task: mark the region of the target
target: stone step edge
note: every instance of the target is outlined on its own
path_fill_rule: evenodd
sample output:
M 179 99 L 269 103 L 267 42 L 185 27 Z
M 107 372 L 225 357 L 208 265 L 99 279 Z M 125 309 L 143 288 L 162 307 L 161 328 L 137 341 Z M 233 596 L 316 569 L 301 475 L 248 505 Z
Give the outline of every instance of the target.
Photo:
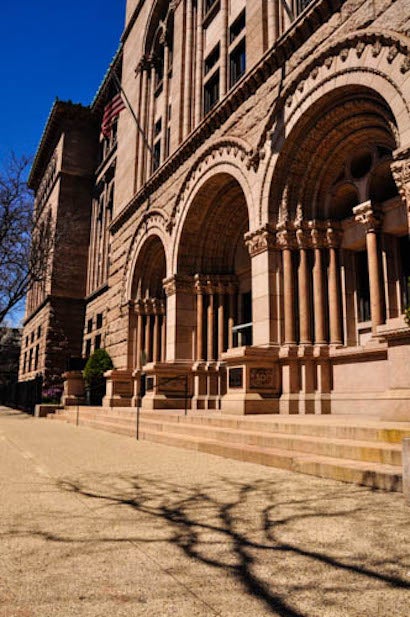
M 338 446 L 345 446 L 370 449 L 377 449 L 387 451 L 401 452 L 402 447 L 400 443 L 369 441 L 351 438 L 339 438 L 311 435 L 265 431 L 247 430 L 239 428 L 234 431 L 246 437 L 259 437 L 269 439 L 292 439 L 297 442 L 304 443 L 311 442 L 326 445 L 334 444 Z M 80 424 L 84 421 L 122 427 L 136 431 L 135 423 L 135 419 L 121 419 L 121 422 L 111 422 L 112 416 L 91 417 L 85 418 L 80 416 Z M 149 420 L 141 418 L 140 428 L 144 431 L 145 425 L 152 426 L 153 429 L 161 427 L 157 432 L 170 433 L 169 429 L 175 429 L 183 423 L 169 423 L 158 420 Z M 232 431 L 224 427 L 205 425 L 194 425 L 194 429 L 198 431 L 207 431 L 211 430 L 219 433 L 221 437 L 232 434 Z M 188 429 L 193 428 L 190 424 L 182 424 Z M 182 431 L 174 434 L 184 434 Z M 198 435 L 192 435 L 193 438 Z
M 180 423 L 198 426 L 210 426 L 214 427 L 262 431 L 287 435 L 294 434 L 320 437 L 321 432 L 337 433 L 338 430 L 350 430 L 346 424 L 333 422 L 329 424 L 321 423 L 307 423 L 304 416 L 300 416 L 304 420 L 299 424 L 296 420 L 288 422 L 284 417 L 275 414 L 271 422 L 261 420 L 256 421 L 250 417 L 244 418 L 232 418 L 228 416 L 185 416 L 180 414 L 159 412 L 152 412 L 143 410 L 140 415 L 141 419 L 157 421 L 163 420 L 171 424 Z M 400 443 L 403 438 L 410 437 L 410 431 L 407 427 L 387 426 L 385 422 L 381 423 L 376 423 L 369 421 L 368 425 L 360 422 L 350 428 L 365 432 L 369 433 L 368 439 L 362 441 L 367 441 L 393 443 Z M 106 416 L 125 420 L 126 417 L 121 418 L 121 412 L 116 413 L 102 414 L 100 410 L 105 408 L 80 407 L 80 416 L 84 413 L 94 413 L 100 417 Z M 62 413 L 76 414 L 75 410 L 67 409 Z M 246 424 L 252 424 L 252 429 L 247 428 Z M 128 414 L 130 408 L 123 408 Z M 298 430 L 295 434 L 293 430 L 296 426 Z M 337 439 L 344 439 L 344 437 L 333 437 Z M 61 419 L 61 415 L 54 417 Z M 130 421 L 134 418 L 129 416 Z M 281 417 L 281 421 L 276 420 Z

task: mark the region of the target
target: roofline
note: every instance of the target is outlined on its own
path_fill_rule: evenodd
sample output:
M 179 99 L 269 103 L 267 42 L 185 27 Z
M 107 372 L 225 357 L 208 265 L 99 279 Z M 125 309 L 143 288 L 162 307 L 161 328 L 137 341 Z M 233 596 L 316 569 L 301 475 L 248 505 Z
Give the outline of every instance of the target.
M 102 101 L 109 85 L 111 81 L 111 77 L 114 71 L 118 71 L 122 58 L 123 47 L 123 43 L 120 42 L 119 46 L 113 57 L 109 66 L 97 91 L 90 105 L 91 110 L 93 111 L 97 110 L 99 105 Z

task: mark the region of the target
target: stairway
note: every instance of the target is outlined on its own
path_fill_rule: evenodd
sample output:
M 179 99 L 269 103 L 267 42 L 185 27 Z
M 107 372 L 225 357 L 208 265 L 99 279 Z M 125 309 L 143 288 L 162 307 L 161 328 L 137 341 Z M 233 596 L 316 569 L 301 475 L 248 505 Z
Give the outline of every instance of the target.
M 368 486 L 393 491 L 402 491 L 401 442 L 404 437 L 410 437 L 410 423 L 395 423 L 378 421 L 371 418 L 355 418 L 351 416 L 283 416 L 279 415 L 247 416 L 237 416 L 223 415 L 219 412 L 192 412 L 187 416 L 177 411 L 140 411 L 139 437 L 153 442 L 205 452 L 225 457 Z M 78 407 L 78 421 L 80 425 L 118 433 L 136 438 L 136 410 L 128 408 L 111 409 L 98 407 Z M 77 408 L 68 408 L 49 415 L 50 419 L 77 423 Z

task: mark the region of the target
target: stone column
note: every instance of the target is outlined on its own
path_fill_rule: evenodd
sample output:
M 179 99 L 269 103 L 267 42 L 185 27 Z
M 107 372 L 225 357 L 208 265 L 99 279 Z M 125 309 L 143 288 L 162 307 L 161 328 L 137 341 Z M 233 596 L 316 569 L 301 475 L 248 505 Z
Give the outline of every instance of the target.
M 342 345 L 342 340 L 341 304 L 340 289 L 340 272 L 338 260 L 338 253 L 341 242 L 342 236 L 340 229 L 333 223 L 329 224 L 326 235 L 329 252 L 328 286 L 329 300 L 329 320 L 330 342 L 333 345 Z
M 228 0 L 221 0 L 220 17 L 222 26 L 220 49 L 220 100 L 224 97 L 228 89 L 228 73 L 227 69 L 228 59 L 228 11 Z
M 221 355 L 224 351 L 224 341 L 225 335 L 224 328 L 225 324 L 224 319 L 224 300 L 225 296 L 224 292 L 224 288 L 221 283 L 218 288 L 218 355 L 218 359 L 220 359 Z
M 136 304 L 137 317 L 136 340 L 136 369 L 139 370 L 141 369 L 141 356 L 143 345 L 143 307 L 141 301 L 138 301 Z
M 299 256 L 300 258 L 298 272 L 299 309 L 299 342 L 304 345 L 312 343 L 310 328 L 310 276 L 308 258 L 308 251 L 311 245 L 311 240 L 309 231 L 306 227 L 301 225 L 296 232 L 296 236 L 299 249 Z
M 158 301 L 155 299 L 153 302 L 154 326 L 153 331 L 153 352 L 152 356 L 153 362 L 158 362 L 160 357 L 160 332 L 159 315 L 160 317 Z
M 382 213 L 372 207 L 370 200 L 353 208 L 355 220 L 365 225 L 366 229 L 366 243 L 368 262 L 370 293 L 370 301 L 372 328 L 373 335 L 377 335 L 377 327 L 384 322 L 384 297 L 381 279 L 381 269 L 378 236 L 379 231 L 382 225 Z
M 319 222 L 313 221 L 311 224 L 311 234 L 314 251 L 313 284 L 314 323 L 315 344 L 320 345 L 326 344 L 326 340 L 325 301 L 325 294 L 323 270 L 323 261 L 324 235 L 323 226 Z
M 194 358 L 193 345 L 192 337 L 195 331 L 196 321 L 196 310 L 194 282 L 192 277 L 184 275 L 175 275 L 164 280 L 164 289 L 167 297 L 166 306 L 166 344 L 167 348 L 166 361 L 171 362 L 184 360 L 191 363 Z
M 161 362 L 165 362 L 166 360 L 166 316 L 165 303 L 163 303 L 162 315 L 161 334 Z
M 162 124 L 162 133 L 161 140 L 162 144 L 161 153 L 161 163 L 165 161 L 166 157 L 168 136 L 168 118 L 169 96 L 169 50 L 168 43 L 165 36 L 163 37 L 164 55 L 163 93 L 163 101 Z
M 204 291 L 203 286 L 199 278 L 199 275 L 196 275 L 195 285 L 196 295 L 196 307 L 197 311 L 196 332 L 196 357 L 197 361 L 204 361 L 203 333 L 203 329 L 204 311 L 203 307 Z
M 253 345 L 268 345 L 274 343 L 279 343 L 279 322 L 278 301 L 279 294 L 277 273 L 279 266 L 278 261 L 278 248 L 275 227 L 268 224 L 256 230 L 245 234 L 245 243 L 248 248 L 251 259 L 252 275 L 252 302 L 253 324 Z
M 183 122 L 183 139 L 189 134 L 191 127 L 191 111 L 192 89 L 192 79 L 193 47 L 193 13 L 192 0 L 186 0 L 186 27 L 185 60 L 184 99 Z
M 209 301 L 208 305 L 207 322 L 207 358 L 208 362 L 214 360 L 213 330 L 214 318 L 214 289 L 212 284 L 208 284 L 208 295 Z
M 151 302 L 149 298 L 144 301 L 145 307 L 146 322 L 145 325 L 145 341 L 146 363 L 150 362 L 151 358 Z
M 296 343 L 295 330 L 295 305 L 294 274 L 292 253 L 295 246 L 295 232 L 286 224 L 282 224 L 278 231 L 278 242 L 282 250 L 283 272 L 284 318 L 284 323 L 285 345 L 293 345 Z
M 202 94 L 203 72 L 203 29 L 202 25 L 203 13 L 203 0 L 197 0 L 197 12 L 196 35 L 196 48 L 195 71 L 195 127 L 200 123 L 202 115 Z

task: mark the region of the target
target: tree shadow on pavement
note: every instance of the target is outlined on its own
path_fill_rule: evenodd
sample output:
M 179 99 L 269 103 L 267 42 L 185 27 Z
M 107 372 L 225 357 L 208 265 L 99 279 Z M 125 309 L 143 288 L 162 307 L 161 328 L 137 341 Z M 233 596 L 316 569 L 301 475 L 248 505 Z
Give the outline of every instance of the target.
M 58 482 L 59 488 L 87 499 L 86 503 L 96 513 L 102 509 L 114 509 L 116 522 L 135 514 L 135 530 L 146 530 L 137 537 L 129 534 L 104 534 L 109 525 L 102 526 L 104 531 L 95 536 L 67 537 L 62 534 L 38 532 L 50 541 L 86 543 L 100 547 L 105 542 L 171 543 L 193 562 L 228 574 L 241 584 L 247 594 L 261 602 L 267 611 L 281 617 L 307 617 L 313 614 L 308 608 L 312 594 L 329 609 L 342 611 L 341 598 L 353 592 L 370 594 L 387 590 L 410 590 L 410 579 L 404 576 L 410 560 L 409 550 L 404 542 L 394 543 L 389 540 L 389 527 L 393 518 L 385 499 L 378 501 L 378 495 L 365 488 L 340 485 L 310 491 L 308 481 L 297 494 L 288 490 L 287 481 L 258 479 L 251 482 L 237 482 L 225 477 L 214 483 L 191 486 L 167 481 L 148 475 L 102 475 Z M 409 537 L 410 519 L 403 516 L 401 521 L 395 520 L 400 534 Z M 386 526 L 377 528 L 376 514 L 386 519 Z M 366 528 L 372 530 L 366 539 Z M 165 529 L 168 538 L 162 537 Z

